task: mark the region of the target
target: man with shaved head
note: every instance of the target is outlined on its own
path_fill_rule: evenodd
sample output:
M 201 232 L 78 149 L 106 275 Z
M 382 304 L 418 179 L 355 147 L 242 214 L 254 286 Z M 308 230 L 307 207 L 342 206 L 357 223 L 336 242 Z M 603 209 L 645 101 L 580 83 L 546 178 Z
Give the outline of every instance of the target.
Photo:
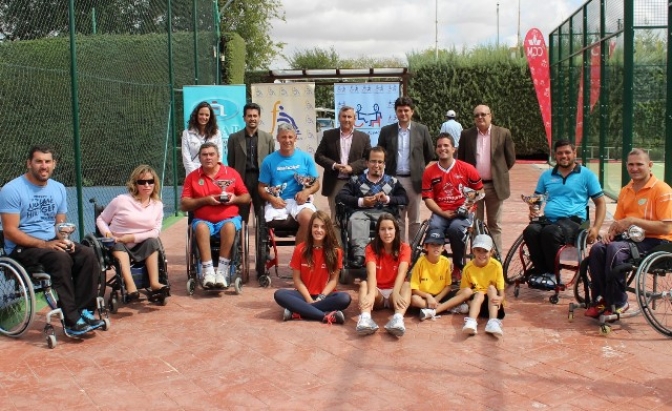
M 589 268 L 591 280 L 592 305 L 584 315 L 596 318 L 603 314 L 624 313 L 629 307 L 625 286 L 625 272 L 617 276 L 613 269 L 631 258 L 631 245 L 636 246 L 640 253 L 645 253 L 662 243 L 672 241 L 672 188 L 664 182 L 657 179 L 651 172 L 653 164 L 645 151 L 636 148 L 629 153 L 627 161 L 627 170 L 631 180 L 620 192 L 614 217 L 614 221 L 609 228 L 608 233 L 602 236 L 602 241 L 592 246 L 589 255 Z M 625 240 L 622 235 L 630 230 L 633 225 L 639 227 L 645 231 L 645 238 L 640 242 Z

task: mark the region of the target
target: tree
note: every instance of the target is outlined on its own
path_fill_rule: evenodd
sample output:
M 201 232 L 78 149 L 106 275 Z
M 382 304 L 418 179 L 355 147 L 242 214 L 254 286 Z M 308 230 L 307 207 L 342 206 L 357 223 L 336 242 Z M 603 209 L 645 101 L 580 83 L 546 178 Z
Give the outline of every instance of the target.
M 247 65 L 248 70 L 257 70 L 266 68 L 277 54 L 282 50 L 284 43 L 274 42 L 269 33 L 270 26 L 269 22 L 273 19 L 285 20 L 280 0 L 248 0 L 244 1 L 234 0 L 223 11 L 221 18 L 221 32 L 236 32 L 246 41 Z M 228 0 L 218 0 L 219 7 L 223 7 Z

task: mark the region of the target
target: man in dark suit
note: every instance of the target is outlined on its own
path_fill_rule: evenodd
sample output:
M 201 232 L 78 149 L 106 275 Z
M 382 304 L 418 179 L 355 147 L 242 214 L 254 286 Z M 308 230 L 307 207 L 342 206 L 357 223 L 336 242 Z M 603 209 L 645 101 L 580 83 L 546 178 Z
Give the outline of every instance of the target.
M 332 129 L 325 131 L 314 155 L 315 162 L 324 168 L 322 188 L 322 195 L 327 197 L 332 220 L 336 222 L 336 214 L 335 198 L 350 177 L 361 174 L 367 167 L 366 157 L 371 147 L 369 135 L 358 130 L 354 130 L 355 112 L 353 108 L 348 106 L 342 106 L 339 111 L 339 128 Z
M 257 103 L 249 103 L 244 106 L 244 119 L 247 127 L 230 135 L 227 146 L 228 150 L 227 159 L 228 165 L 233 168 L 241 175 L 252 198 L 252 203 L 256 213 L 263 208 L 263 202 L 260 198 L 257 190 L 259 173 L 259 168 L 265 157 L 275 151 L 275 140 L 271 134 L 262 130 L 258 129 L 261 109 Z M 239 212 L 243 220 L 247 223 L 250 209 L 249 205 L 241 206 Z
M 396 176 L 406 191 L 409 201 L 407 207 L 401 210 L 400 221 L 401 238 L 408 243 L 413 240 L 420 227 L 420 209 L 422 185 L 422 176 L 426 166 L 434 157 L 434 149 L 431 136 L 426 126 L 412 121 L 414 109 L 414 101 L 408 97 L 399 97 L 394 104 L 398 122 L 382 127 L 379 137 L 378 145 L 384 148 L 388 154 L 385 173 L 391 176 Z M 406 218 L 408 218 L 408 234 L 406 237 Z
M 495 242 L 498 252 L 502 252 L 501 233 L 501 224 L 502 204 L 510 195 L 509 171 L 515 163 L 515 148 L 509 129 L 492 125 L 492 114 L 490 108 L 484 105 L 479 105 L 474 110 L 475 127 L 462 131 L 458 151 L 458 159 L 474 165 L 479 173 L 484 185 L 485 198 L 478 203 L 477 216 L 481 221 L 486 221 L 489 231 Z M 487 219 L 483 220 L 486 214 Z

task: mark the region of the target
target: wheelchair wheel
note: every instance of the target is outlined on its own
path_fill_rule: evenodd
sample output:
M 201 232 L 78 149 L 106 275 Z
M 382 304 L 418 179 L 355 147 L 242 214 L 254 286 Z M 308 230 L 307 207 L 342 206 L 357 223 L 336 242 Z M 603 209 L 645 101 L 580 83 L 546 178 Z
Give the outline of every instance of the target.
M 255 267 L 257 279 L 262 287 L 266 287 L 262 283 L 262 277 L 269 277 L 266 273 L 266 264 L 268 252 L 267 248 L 269 243 L 268 234 L 265 222 L 262 221 L 261 217 L 257 217 L 257 231 L 255 237 Z M 270 276 L 269 278 L 269 287 L 270 285 Z
M 647 257 L 639 268 L 636 275 L 636 295 L 639 306 L 649 324 L 657 331 L 665 336 L 672 337 L 672 254 L 667 252 L 656 252 Z
M 573 292 L 575 300 L 580 304 L 589 303 L 590 297 L 590 285 L 589 274 L 588 259 L 583 259 L 579 266 L 579 271 L 576 279 L 573 284 Z
M 236 276 L 233 283 L 234 287 L 234 290 L 237 295 L 240 295 L 242 292 L 242 288 L 243 282 L 241 277 L 240 276 Z
M 25 270 L 19 263 L 12 259 L 7 257 L 0 257 L 0 333 L 12 337 L 19 337 L 25 333 L 34 319 L 36 307 L 34 288 L 29 276 Z
M 260 276 L 258 280 L 259 281 L 259 285 L 263 288 L 269 288 L 271 285 L 271 279 L 269 275 L 263 274 L 265 275 Z
M 408 271 L 409 273 L 417 261 L 424 251 L 424 248 L 422 242 L 427 231 L 429 226 L 429 220 L 422 221 L 422 223 L 418 231 L 413 239 L 411 243 L 411 262 Z
M 82 239 L 81 244 L 88 247 L 92 248 L 97 259 L 98 260 L 101 271 L 99 278 L 99 289 L 98 296 L 103 297 L 105 296 L 107 284 L 107 269 L 104 252 L 105 253 L 103 246 L 96 236 L 92 233 L 89 233 Z
M 505 282 L 510 285 L 524 280 L 527 272 L 532 266 L 532 262 L 530 258 L 530 254 L 528 249 L 521 234 L 515 241 L 509 250 L 504 261 L 503 267 Z

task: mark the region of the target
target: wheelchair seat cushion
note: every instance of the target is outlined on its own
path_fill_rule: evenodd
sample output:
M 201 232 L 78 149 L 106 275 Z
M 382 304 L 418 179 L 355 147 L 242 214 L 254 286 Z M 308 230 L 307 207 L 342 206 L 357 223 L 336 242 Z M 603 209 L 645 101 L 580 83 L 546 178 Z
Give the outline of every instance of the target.
M 294 235 L 298 229 L 299 225 L 297 221 L 290 217 L 284 220 L 274 220 L 266 223 L 266 227 L 274 229 L 277 236 L 283 236 Z

